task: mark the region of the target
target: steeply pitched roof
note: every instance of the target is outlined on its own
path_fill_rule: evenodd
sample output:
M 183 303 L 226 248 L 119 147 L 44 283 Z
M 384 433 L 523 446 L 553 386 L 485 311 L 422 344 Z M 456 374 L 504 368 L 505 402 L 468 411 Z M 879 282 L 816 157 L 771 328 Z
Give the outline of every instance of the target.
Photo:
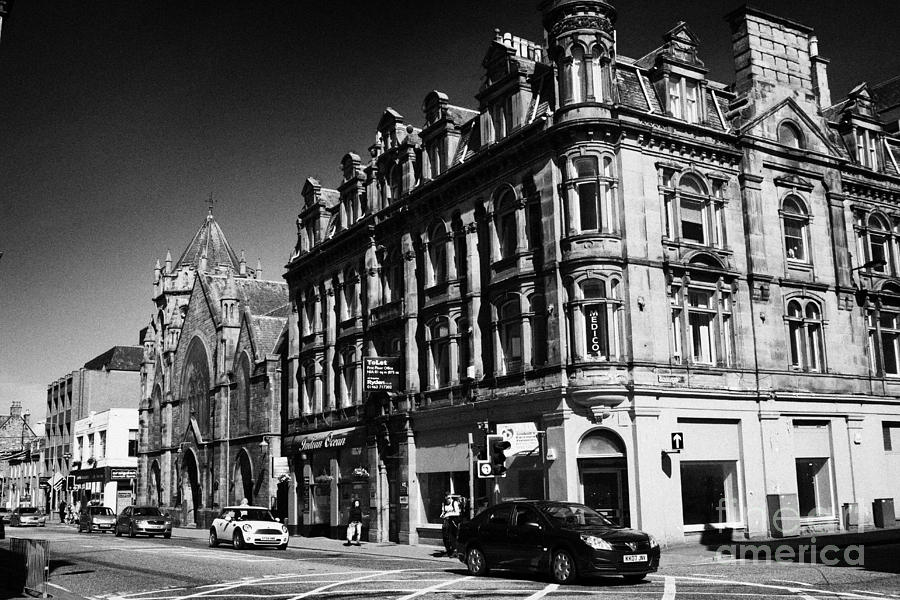
M 102 354 L 92 359 L 84 364 L 84 368 L 90 370 L 98 370 L 139 371 L 143 358 L 143 348 L 139 346 L 115 346 Z
M 225 237 L 224 233 L 210 212 L 207 216 L 195 235 L 184 251 L 174 267 L 176 269 L 190 266 L 198 268 L 201 258 L 205 253 L 209 270 L 214 271 L 217 266 L 227 267 L 235 271 L 239 270 L 239 259 Z

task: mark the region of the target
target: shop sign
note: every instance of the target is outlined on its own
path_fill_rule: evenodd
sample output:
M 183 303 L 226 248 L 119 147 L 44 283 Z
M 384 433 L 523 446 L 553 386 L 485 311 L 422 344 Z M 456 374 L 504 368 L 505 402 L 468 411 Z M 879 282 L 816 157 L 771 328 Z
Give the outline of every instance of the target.
M 39 487 L 43 489 L 50 489 L 51 486 L 49 477 L 41 476 L 39 478 Z
M 342 448 L 348 446 L 348 439 L 358 428 L 347 428 L 334 430 L 318 432 L 304 435 L 294 435 L 288 436 L 285 440 L 285 445 L 290 452 L 308 452 L 323 449 Z
M 601 321 L 601 311 L 604 307 L 601 305 L 589 305 L 585 307 L 586 324 L 587 350 L 588 354 L 592 356 L 601 356 L 603 351 L 600 327 Z
M 534 422 L 524 422 L 520 423 L 497 424 L 497 434 L 503 436 L 503 440 L 510 442 L 510 448 L 506 451 L 507 456 L 512 456 L 516 454 L 536 452 L 539 448 L 538 435 L 537 427 Z
M 288 477 L 290 472 L 287 457 L 272 457 L 272 477 L 277 479 L 283 476 Z
M 110 468 L 110 480 L 128 480 L 137 478 L 137 468 Z
M 400 385 L 400 357 L 364 357 L 364 387 L 365 391 L 394 391 L 399 389 Z
M 93 482 L 104 482 L 105 469 L 89 469 L 91 470 L 78 471 L 74 472 L 74 483 L 79 484 Z

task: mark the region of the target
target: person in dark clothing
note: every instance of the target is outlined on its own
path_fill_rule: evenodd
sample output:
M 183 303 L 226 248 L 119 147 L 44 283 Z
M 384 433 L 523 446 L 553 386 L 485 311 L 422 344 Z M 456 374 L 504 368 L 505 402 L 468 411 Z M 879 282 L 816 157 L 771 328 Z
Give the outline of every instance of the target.
M 60 520 L 60 523 L 64 523 L 66 514 L 66 503 L 63 499 L 63 501 L 61 501 L 58 508 Z
M 347 541 L 345 545 L 350 546 L 355 537 L 357 547 L 361 545 L 362 511 L 358 500 L 354 500 L 352 505 L 349 510 L 349 517 L 346 537 Z

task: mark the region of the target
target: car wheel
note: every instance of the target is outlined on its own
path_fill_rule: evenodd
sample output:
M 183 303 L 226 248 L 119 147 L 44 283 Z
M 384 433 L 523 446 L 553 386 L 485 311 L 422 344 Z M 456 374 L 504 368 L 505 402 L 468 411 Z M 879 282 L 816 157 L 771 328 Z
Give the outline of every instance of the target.
M 218 547 L 219 543 L 215 530 L 216 529 L 210 529 L 208 543 L 209 547 Z
M 476 547 L 468 549 L 466 556 L 466 563 L 469 573 L 474 576 L 482 576 L 487 574 L 489 569 L 488 568 L 486 559 L 482 551 Z
M 114 530 L 114 535 L 117 537 L 121 537 L 122 534 L 118 526 L 119 525 L 115 525 Z
M 93 533 L 92 532 L 92 525 L 89 524 L 86 529 L 86 533 L 89 534 Z
M 77 533 L 81 533 L 82 531 L 82 527 L 80 523 L 79 523 L 77 527 Z
M 129 536 L 130 538 L 134 538 L 136 535 L 136 533 L 134 529 L 134 525 L 132 523 L 129 527 Z
M 239 531 L 236 531 L 233 536 L 233 547 L 239 550 L 243 549 L 245 545 L 244 539 L 242 535 Z
M 170 539 L 172 534 L 170 533 L 172 532 L 167 532 L 163 534 L 163 538 L 166 539 Z
M 551 562 L 551 574 L 555 582 L 562 584 L 568 584 L 574 582 L 577 576 L 575 563 L 570 553 L 565 550 L 556 550 L 553 554 Z
M 282 551 L 287 549 L 288 545 L 288 544 L 286 541 L 285 543 L 278 546 L 277 549 Z
M 646 574 L 631 574 L 627 575 L 624 575 L 624 579 L 626 583 L 638 583 L 642 581 L 646 578 Z

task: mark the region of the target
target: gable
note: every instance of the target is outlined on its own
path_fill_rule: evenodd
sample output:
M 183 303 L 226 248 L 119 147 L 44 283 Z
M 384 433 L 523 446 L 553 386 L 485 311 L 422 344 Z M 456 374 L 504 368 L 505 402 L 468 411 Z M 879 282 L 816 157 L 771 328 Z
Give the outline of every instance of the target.
M 824 123 L 812 118 L 791 98 L 786 98 L 741 127 L 740 135 L 748 135 L 780 144 L 778 136 L 779 128 L 783 123 L 788 122 L 797 128 L 803 139 L 803 149 L 838 157 L 844 156 L 839 148 L 832 143 L 823 129 Z

